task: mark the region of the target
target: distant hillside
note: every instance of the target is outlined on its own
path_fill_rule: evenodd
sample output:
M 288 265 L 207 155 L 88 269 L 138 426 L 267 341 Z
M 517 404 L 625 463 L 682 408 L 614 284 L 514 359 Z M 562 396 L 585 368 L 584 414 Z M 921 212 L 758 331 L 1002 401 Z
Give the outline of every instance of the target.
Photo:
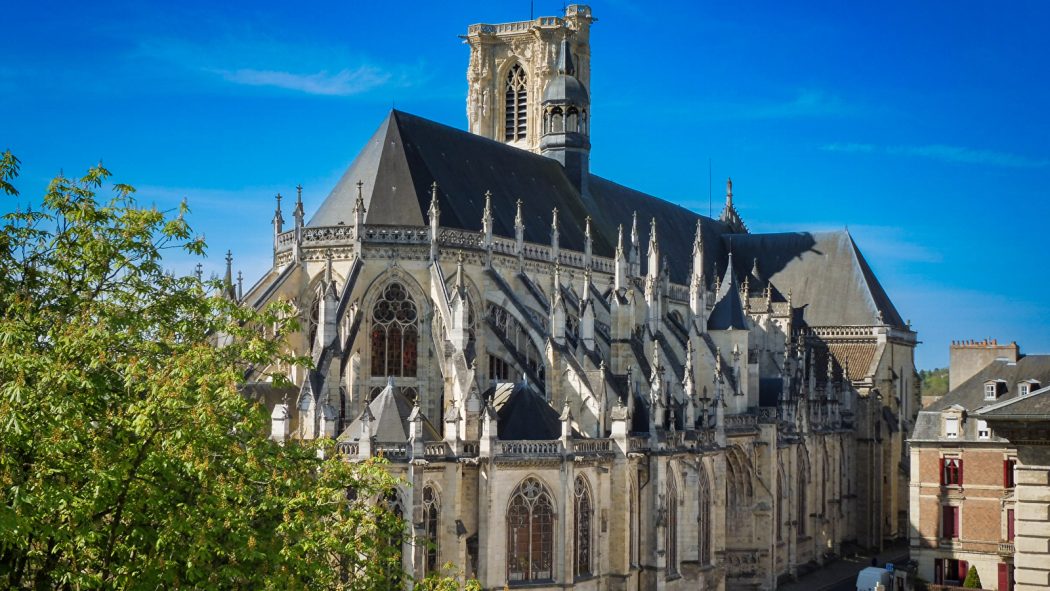
M 921 382 L 921 395 L 923 399 L 938 398 L 947 393 L 948 387 L 948 368 L 939 368 L 931 370 L 920 370 L 919 375 Z

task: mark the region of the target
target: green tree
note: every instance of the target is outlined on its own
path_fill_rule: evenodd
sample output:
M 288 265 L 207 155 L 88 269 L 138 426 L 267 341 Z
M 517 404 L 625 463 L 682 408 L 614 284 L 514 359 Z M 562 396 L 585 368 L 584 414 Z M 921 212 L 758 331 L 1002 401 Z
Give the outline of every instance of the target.
M 219 295 L 221 286 L 167 273 L 161 255 L 174 249 L 203 257 L 206 245 L 191 232 L 185 204 L 171 214 L 137 204 L 132 186 L 117 184 L 104 189 L 111 174 L 100 163 L 79 180 L 59 176 L 52 181 L 39 207 L 5 215 L 0 230 L 0 588 L 158 588 L 385 589 L 388 573 L 400 570 L 399 550 L 386 543 L 404 529 L 403 522 L 377 501 L 397 485 L 378 460 L 353 465 L 337 458 L 328 442 L 277 444 L 269 440 L 267 413 L 241 393 L 248 369 L 304 362 L 281 353 L 280 335 L 296 329 L 288 310 L 276 305 L 257 312 Z M 14 200 L 19 161 L 9 151 L 0 156 L 0 191 Z M 274 382 L 287 383 L 283 375 L 272 375 Z M 434 581 L 455 588 L 454 580 Z
M 973 589 L 980 589 L 983 587 L 978 573 L 976 567 L 971 565 L 964 580 L 963 585 L 964 588 Z

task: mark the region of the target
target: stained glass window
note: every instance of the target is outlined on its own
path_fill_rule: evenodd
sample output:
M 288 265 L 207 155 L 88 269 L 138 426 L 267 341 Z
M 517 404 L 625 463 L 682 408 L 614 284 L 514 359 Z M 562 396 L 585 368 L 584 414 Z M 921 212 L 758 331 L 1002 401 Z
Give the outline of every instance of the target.
M 371 374 L 373 378 L 390 376 L 399 377 L 415 377 L 417 370 L 417 353 L 419 336 L 417 307 L 401 283 L 391 283 L 385 287 L 382 295 L 375 304 L 372 311 L 371 352 Z
M 512 496 L 507 515 L 508 523 L 507 561 L 508 581 L 540 581 L 553 579 L 553 546 L 554 504 L 547 488 L 536 478 L 528 477 L 519 485 Z

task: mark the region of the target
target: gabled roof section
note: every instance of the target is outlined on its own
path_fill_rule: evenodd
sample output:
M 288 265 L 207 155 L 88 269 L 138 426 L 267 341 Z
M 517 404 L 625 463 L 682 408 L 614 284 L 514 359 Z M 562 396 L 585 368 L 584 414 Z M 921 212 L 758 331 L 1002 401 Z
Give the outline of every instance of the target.
M 1027 355 L 1014 362 L 1003 360 L 996 360 L 933 403 L 926 410 L 941 411 L 957 405 L 972 411 L 987 406 L 996 406 L 1019 398 L 1017 389 L 1014 384 L 1034 379 L 1040 383 L 1050 383 L 1050 355 Z M 1005 382 L 1008 386 L 996 401 L 985 401 L 984 396 L 984 385 L 990 382 Z
M 838 325 L 869 326 L 875 324 L 884 324 L 903 329 L 905 324 L 859 250 L 848 231 L 839 231 L 812 233 L 739 234 L 723 237 L 726 242 L 731 240 L 733 253 L 745 261 L 757 260 L 763 275 L 782 294 L 791 294 L 793 306 L 803 308 L 803 321 L 810 326 L 834 326 Z
M 708 330 L 747 330 L 747 325 L 740 295 L 740 287 L 733 266 L 733 258 L 731 253 L 728 260 L 725 276 L 720 285 L 716 298 L 716 302 L 709 316 L 708 325 Z
M 1036 391 L 1024 397 L 1018 397 L 987 407 L 974 414 L 982 418 L 1017 421 L 1050 421 L 1050 386 Z

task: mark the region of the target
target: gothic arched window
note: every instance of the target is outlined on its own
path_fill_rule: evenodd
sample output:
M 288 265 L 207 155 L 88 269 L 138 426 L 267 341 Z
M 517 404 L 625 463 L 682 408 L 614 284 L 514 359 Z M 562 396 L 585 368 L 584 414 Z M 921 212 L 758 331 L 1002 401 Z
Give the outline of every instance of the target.
M 438 538 L 440 502 L 437 492 L 433 486 L 429 484 L 423 488 L 423 513 L 424 533 L 426 542 L 424 568 L 427 575 L 438 570 Z
M 401 581 L 404 533 L 401 529 L 396 532 L 386 540 L 391 553 L 386 558 L 385 569 L 388 580 L 394 585 L 390 588 L 399 588 Z M 395 489 L 386 495 L 386 507 L 397 519 L 399 523 L 403 523 L 404 515 L 404 508 L 400 495 Z
M 528 477 L 518 486 L 511 498 L 508 510 L 507 575 L 509 581 L 541 581 L 553 579 L 553 556 L 554 504 L 547 488 L 536 478 Z
M 505 141 L 513 141 L 525 138 L 527 127 L 527 76 L 520 64 L 515 64 L 508 72 L 506 80 L 505 97 Z
M 807 504 L 808 470 L 808 463 L 805 456 L 805 450 L 800 447 L 798 454 L 797 481 L 797 488 L 798 492 L 797 501 L 797 533 L 798 537 L 804 537 L 807 532 L 808 511 Z
M 670 474 L 667 483 L 666 510 L 666 545 L 667 567 L 667 572 L 673 574 L 678 572 L 677 541 L 678 543 L 677 530 L 677 509 L 678 505 L 677 488 L 675 484 L 673 474 Z
M 371 351 L 371 374 L 373 378 L 390 376 L 399 377 L 415 377 L 417 370 L 417 354 L 419 337 L 417 308 L 403 284 L 394 282 L 385 287 L 381 296 L 376 302 L 372 310 Z
M 581 475 L 576 478 L 574 489 L 574 533 L 575 549 L 574 572 L 576 577 L 588 576 L 592 574 L 591 558 L 592 554 L 592 503 L 589 488 L 585 478 Z
M 712 517 L 711 512 L 711 489 L 706 470 L 701 464 L 699 475 L 698 537 L 698 557 L 700 565 L 706 565 L 710 563 Z

